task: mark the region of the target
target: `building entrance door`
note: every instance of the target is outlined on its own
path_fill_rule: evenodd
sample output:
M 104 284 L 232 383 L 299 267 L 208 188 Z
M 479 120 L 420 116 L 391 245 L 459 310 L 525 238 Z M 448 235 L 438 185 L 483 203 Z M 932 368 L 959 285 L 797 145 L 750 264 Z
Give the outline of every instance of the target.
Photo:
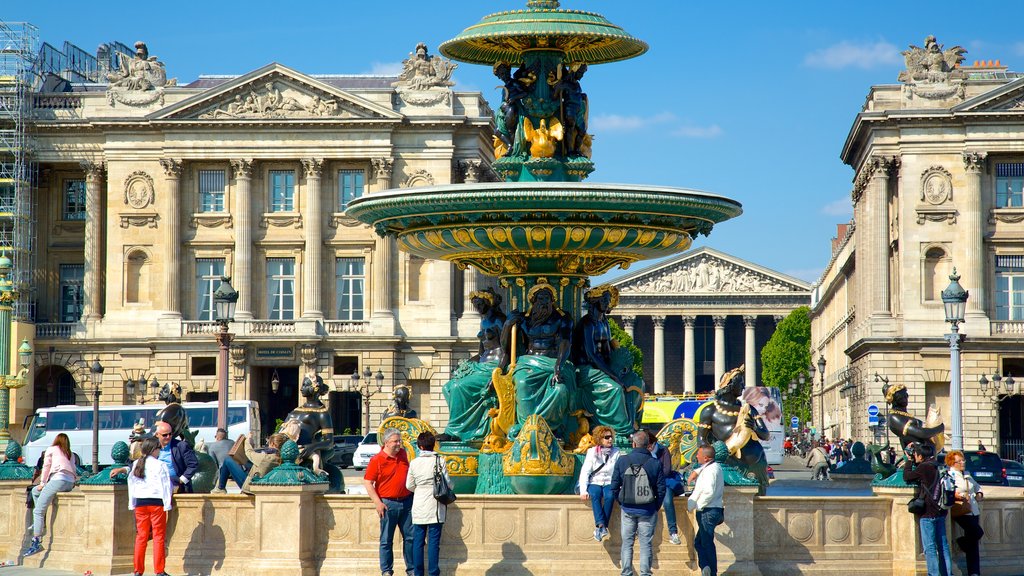
M 279 425 L 289 413 L 299 405 L 299 368 L 294 366 L 264 367 L 257 370 L 256 394 L 253 395 L 258 399 L 261 413 L 261 424 L 263 432 L 268 436 L 276 431 Z M 276 393 L 273 390 L 273 382 L 275 375 L 279 382 Z

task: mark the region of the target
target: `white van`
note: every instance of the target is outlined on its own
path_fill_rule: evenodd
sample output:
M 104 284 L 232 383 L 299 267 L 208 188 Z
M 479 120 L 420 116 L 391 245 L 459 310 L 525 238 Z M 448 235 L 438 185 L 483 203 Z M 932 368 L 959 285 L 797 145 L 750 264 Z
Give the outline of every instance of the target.
M 23 450 L 26 465 L 34 466 L 40 456 L 53 442 L 58 433 L 68 434 L 72 451 L 80 456 L 83 467 L 92 465 L 93 406 L 65 405 L 39 409 L 29 419 Z M 157 403 L 143 405 L 99 406 L 99 461 L 101 465 L 112 464 L 111 451 L 114 444 L 119 441 L 129 442 L 129 437 L 135 424 L 142 420 L 148 432 L 155 422 L 156 414 L 166 405 Z M 228 413 L 228 438 L 234 439 L 243 434 L 261 440 L 260 422 L 258 405 L 255 401 L 239 400 L 229 402 Z M 182 404 L 188 414 L 190 431 L 197 432 L 196 441 L 203 440 L 208 444 L 214 441 L 217 425 L 217 401 L 209 402 L 186 402 Z

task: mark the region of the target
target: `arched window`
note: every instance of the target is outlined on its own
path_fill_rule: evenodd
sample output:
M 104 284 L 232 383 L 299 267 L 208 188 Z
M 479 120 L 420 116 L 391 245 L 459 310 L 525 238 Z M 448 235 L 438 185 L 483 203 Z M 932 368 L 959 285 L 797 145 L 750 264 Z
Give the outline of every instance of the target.
M 937 246 L 926 249 L 923 268 L 923 297 L 925 301 L 941 301 L 941 292 L 949 283 L 948 277 L 950 273 L 949 260 L 945 251 Z
M 143 250 L 134 250 L 127 255 L 125 263 L 125 297 L 126 303 L 143 303 L 150 302 L 150 260 Z

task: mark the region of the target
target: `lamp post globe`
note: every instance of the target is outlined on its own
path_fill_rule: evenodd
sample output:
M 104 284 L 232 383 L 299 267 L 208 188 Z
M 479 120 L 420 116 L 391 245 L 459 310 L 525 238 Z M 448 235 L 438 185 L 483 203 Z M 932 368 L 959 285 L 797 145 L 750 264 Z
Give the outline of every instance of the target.
M 217 322 L 225 325 L 233 320 L 239 294 L 232 286 L 230 282 L 230 277 L 222 276 L 221 281 L 213 296 L 216 318 Z
M 959 325 L 964 322 L 966 303 L 970 294 L 959 283 L 960 277 L 954 267 L 953 272 L 949 277 L 951 284 L 941 293 L 946 319 L 951 327 L 951 332 L 947 337 L 950 348 L 951 375 L 950 380 L 951 425 L 952 445 L 953 450 L 963 450 L 962 416 L 961 407 L 961 386 L 960 345 L 962 337 L 959 333 Z
M 220 284 L 213 294 L 216 320 L 220 326 L 220 330 L 217 334 L 217 341 L 219 346 L 218 371 L 218 409 L 217 420 L 219 428 L 227 429 L 229 347 L 233 337 L 228 331 L 228 326 L 233 320 L 239 293 L 232 287 L 228 276 L 222 276 Z

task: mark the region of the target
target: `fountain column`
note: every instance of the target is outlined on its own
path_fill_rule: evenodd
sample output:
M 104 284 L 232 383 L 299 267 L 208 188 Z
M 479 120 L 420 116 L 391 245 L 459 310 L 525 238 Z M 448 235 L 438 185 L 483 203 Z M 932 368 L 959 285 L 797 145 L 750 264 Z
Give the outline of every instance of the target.
M 654 357 L 653 361 L 654 373 L 654 392 L 657 394 L 664 394 L 666 390 L 665 377 L 664 325 L 665 323 L 665 316 L 655 316 L 652 318 L 654 325 Z
M 745 331 L 745 381 L 747 386 L 757 386 L 757 381 L 756 346 L 755 341 L 756 316 L 743 316 Z
M 683 316 L 682 319 L 684 326 L 684 391 L 688 394 L 696 394 L 696 374 L 695 368 L 696 362 L 695 351 L 694 334 L 695 316 Z
M 722 378 L 725 372 L 725 326 L 726 316 L 713 316 L 714 330 L 714 349 L 715 353 L 714 360 L 714 378 L 713 389 L 716 389 Z

